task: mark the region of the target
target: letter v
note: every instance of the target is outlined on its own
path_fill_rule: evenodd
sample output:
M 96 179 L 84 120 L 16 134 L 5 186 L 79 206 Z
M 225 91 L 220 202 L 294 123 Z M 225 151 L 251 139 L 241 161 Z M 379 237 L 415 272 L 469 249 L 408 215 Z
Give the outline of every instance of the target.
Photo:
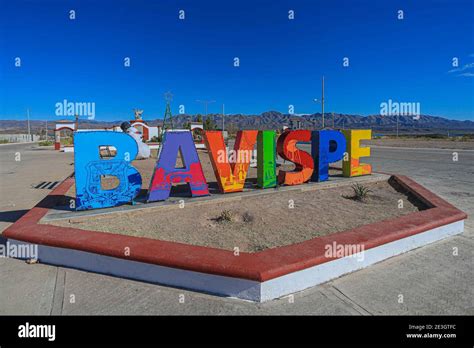
M 219 189 L 223 193 L 243 191 L 245 181 L 250 163 L 251 156 L 237 156 L 237 161 L 234 163 L 222 162 L 218 160 L 219 151 L 224 151 L 224 157 L 227 158 L 227 153 L 222 133 L 221 131 L 205 131 L 204 137 L 211 161 L 216 177 Z M 237 154 L 240 151 L 248 151 L 250 154 L 256 143 L 258 132 L 257 130 L 238 131 L 234 146 L 234 150 Z

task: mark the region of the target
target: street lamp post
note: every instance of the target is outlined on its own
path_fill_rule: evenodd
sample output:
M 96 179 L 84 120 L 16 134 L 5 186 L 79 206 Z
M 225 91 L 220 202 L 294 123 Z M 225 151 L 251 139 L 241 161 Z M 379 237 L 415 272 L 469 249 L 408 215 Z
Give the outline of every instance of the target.
M 32 141 L 31 137 L 30 120 L 30 111 L 28 107 L 27 112 L 27 121 L 28 135 L 29 141 Z
M 325 125 L 324 104 L 324 75 L 322 78 L 322 95 L 321 99 L 322 111 L 322 126 L 324 130 Z
M 224 133 L 225 119 L 225 106 L 226 105 L 222 104 L 222 130 Z
M 216 101 L 214 100 L 196 100 L 196 102 L 201 103 L 205 105 L 205 115 L 207 118 L 208 108 L 208 104 L 214 103 Z
M 324 75 L 322 78 L 322 91 L 321 100 L 320 100 L 316 98 L 312 100 L 317 103 L 319 102 L 321 103 L 322 111 L 322 129 L 324 129 L 325 125 L 324 105 L 325 98 L 324 97 L 324 96 Z
M 396 137 L 398 140 L 399 134 L 399 115 L 397 112 L 396 119 Z

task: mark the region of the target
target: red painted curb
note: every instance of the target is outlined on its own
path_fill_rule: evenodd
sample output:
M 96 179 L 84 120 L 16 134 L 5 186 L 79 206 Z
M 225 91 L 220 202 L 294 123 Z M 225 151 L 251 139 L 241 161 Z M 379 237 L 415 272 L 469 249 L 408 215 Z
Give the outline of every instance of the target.
M 393 175 L 393 179 L 432 208 L 393 219 L 386 220 L 345 231 L 305 241 L 297 244 L 270 249 L 255 253 L 240 252 L 236 257 L 232 251 L 138 237 L 127 236 L 110 233 L 93 231 L 39 224 L 41 219 L 69 189 L 73 184 L 74 180 L 72 176 L 67 178 L 44 199 L 12 225 L 3 232 L 4 237 L 31 243 L 90 252 L 124 259 L 199 272 L 258 281 L 264 281 L 336 259 L 324 257 L 325 246 L 334 242 L 338 244 L 361 244 L 365 250 L 438 227 L 450 223 L 466 219 L 467 215 L 422 186 L 405 176 Z M 125 256 L 125 248 L 129 248 L 131 255 Z

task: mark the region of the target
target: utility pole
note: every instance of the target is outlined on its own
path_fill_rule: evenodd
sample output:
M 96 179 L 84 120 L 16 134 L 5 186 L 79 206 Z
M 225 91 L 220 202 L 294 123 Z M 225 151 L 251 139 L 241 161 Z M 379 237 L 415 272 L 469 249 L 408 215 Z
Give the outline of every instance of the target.
M 196 102 L 201 103 L 205 105 L 205 115 L 207 118 L 208 108 L 208 104 L 215 102 L 214 100 L 196 100 Z
M 77 113 L 75 116 L 75 131 L 79 130 L 78 129 L 79 123 L 79 116 Z
M 397 113 L 396 118 L 396 138 L 400 137 L 399 136 L 399 113 Z
M 323 130 L 325 126 L 325 122 L 324 107 L 324 75 L 322 78 L 322 97 L 321 101 L 322 99 L 321 105 L 322 103 L 322 126 Z
M 32 141 L 31 137 L 30 124 L 30 115 L 29 108 L 27 108 L 27 120 L 28 136 L 29 140 Z
M 79 116 L 76 112 L 75 119 L 75 129 L 72 134 L 72 140 L 74 143 L 74 138 L 75 132 L 77 132 L 79 124 Z
M 320 100 L 316 98 L 312 100 L 316 103 L 321 102 L 322 110 L 322 129 L 324 129 L 325 125 L 324 105 L 324 75 L 322 78 L 322 91 L 321 100 Z
M 225 121 L 225 106 L 226 105 L 222 104 L 222 131 L 224 131 Z
M 173 129 L 173 124 L 172 115 L 170 107 L 171 100 L 172 102 L 173 94 L 169 91 L 164 94 L 164 98 L 166 102 L 166 108 L 161 131 L 160 136 L 162 137 L 166 129 Z

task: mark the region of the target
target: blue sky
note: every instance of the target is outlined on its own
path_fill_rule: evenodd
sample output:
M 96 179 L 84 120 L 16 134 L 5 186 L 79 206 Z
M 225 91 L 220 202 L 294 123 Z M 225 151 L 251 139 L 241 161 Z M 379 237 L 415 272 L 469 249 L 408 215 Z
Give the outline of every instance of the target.
M 294 105 L 294 113 L 320 112 L 320 106 L 312 101 L 321 94 L 321 75 L 326 78 L 326 110 L 351 114 L 378 114 L 383 101 L 420 102 L 422 113 L 457 119 L 474 119 L 474 2 L 470 0 L 379 1 L 375 0 L 212 1 L 196 0 L 40 1 L 0 0 L 0 119 L 24 118 L 29 106 L 32 119 L 55 119 L 55 103 L 65 100 L 96 103 L 96 120 L 131 119 L 133 108 L 143 108 L 145 119 L 162 118 L 166 106 L 162 95 L 169 90 L 174 94 L 172 113 L 178 113 L 178 105 L 184 105 L 186 113 L 204 113 L 204 108 L 196 99 L 215 99 L 208 112 L 219 113 L 224 102 L 227 113 L 258 114 L 271 109 L 287 113 L 289 105 Z M 76 20 L 69 20 L 69 10 L 76 10 Z M 295 10 L 295 20 L 288 20 L 288 10 Z M 131 57 L 131 67 L 124 67 L 124 57 Z M 404 20 L 397 19 L 397 10 L 404 10 Z M 179 10 L 185 10 L 185 20 L 178 19 Z M 459 67 L 452 67 L 453 57 L 459 58 Z M 15 67 L 15 57 L 21 57 L 21 67 Z M 234 57 L 240 58 L 240 67 L 234 67 Z M 349 58 L 349 67 L 343 67 L 343 57 Z

